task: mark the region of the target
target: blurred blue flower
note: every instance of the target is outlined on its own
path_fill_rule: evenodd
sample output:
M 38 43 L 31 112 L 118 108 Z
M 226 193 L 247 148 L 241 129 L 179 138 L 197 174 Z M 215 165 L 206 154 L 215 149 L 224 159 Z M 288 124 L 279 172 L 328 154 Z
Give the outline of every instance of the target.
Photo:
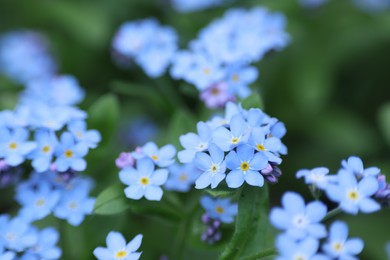
M 133 167 L 135 163 L 135 161 L 130 152 L 121 152 L 119 156 L 115 161 L 117 167 L 121 169 L 128 167 Z
M 0 245 L 2 245 L 6 248 L 13 251 L 20 252 L 34 245 L 37 241 L 37 234 L 28 221 L 20 217 L 16 217 L 11 220 L 8 215 L 0 215 Z
M 297 172 L 296 174 L 296 178 L 299 178 L 304 177 L 306 185 L 307 184 L 311 184 L 320 189 L 325 190 L 329 184 L 330 183 L 334 183 L 337 181 L 337 177 L 328 175 L 329 171 L 329 169 L 325 167 L 318 167 L 310 170 L 306 169 L 302 169 Z
M 55 154 L 56 154 L 57 158 L 55 162 L 56 168 L 58 171 L 63 172 L 70 168 L 76 171 L 82 171 L 86 169 L 86 161 L 82 158 L 88 153 L 88 146 L 84 143 L 77 143 L 73 135 L 69 132 L 64 132 L 61 136 L 60 142 L 57 147 Z
M 353 173 L 359 178 L 365 177 L 368 176 L 376 176 L 380 173 L 380 169 L 377 167 L 371 167 L 364 169 L 363 163 L 361 159 L 358 157 L 354 156 L 350 156 L 347 160 L 342 160 L 342 165 L 344 169 Z
M 119 173 L 119 177 L 122 183 L 129 185 L 124 191 L 126 195 L 126 197 L 137 200 L 143 197 L 149 200 L 160 201 L 163 195 L 163 191 L 160 186 L 164 184 L 168 177 L 168 171 L 165 169 L 161 169 L 155 170 L 155 166 L 153 160 L 147 157 L 138 160 L 137 162 L 136 169 L 132 168 L 126 168 L 122 169 Z
M 326 193 L 330 200 L 339 203 L 339 207 L 344 211 L 351 214 L 356 214 L 360 211 L 364 213 L 371 213 L 379 210 L 381 206 L 377 202 L 370 197 L 378 191 L 379 187 L 378 182 L 376 178 L 372 176 L 368 176 L 363 178 L 358 182 L 355 175 L 348 171 L 344 170 L 340 170 L 338 174 L 338 184 L 329 184 L 326 189 Z
M 170 3 L 175 10 L 179 12 L 191 12 L 198 11 L 210 8 L 216 6 L 220 5 L 224 2 L 228 2 L 225 0 L 170 0 Z
M 92 213 L 95 202 L 95 198 L 88 197 L 89 189 L 85 189 L 87 188 L 82 186 L 84 185 L 79 185 L 70 190 L 63 190 L 60 201 L 59 202 L 54 210 L 54 215 L 59 218 L 67 220 L 67 222 L 74 226 L 79 226 L 84 219 L 85 215 L 93 214 Z
M 16 257 L 16 253 L 12 251 L 6 251 L 0 244 L 0 259 L 3 260 L 14 260 Z
M 29 134 L 28 130 L 20 127 L 17 127 L 10 130 L 8 128 L 0 126 L 0 159 L 3 158 L 8 165 L 12 166 L 16 166 L 22 163 L 25 159 L 28 154 L 36 147 L 36 143 L 31 141 L 27 141 Z
M 174 157 L 176 154 L 176 148 L 172 145 L 169 144 L 164 146 L 159 149 L 157 145 L 153 142 L 148 142 L 138 151 L 142 152 L 140 153 L 137 152 L 132 154 L 135 159 L 140 159 L 146 156 L 150 158 L 157 166 L 162 167 L 166 167 L 174 163 Z
M 279 260 L 303 259 L 318 260 L 331 260 L 328 257 L 318 253 L 319 241 L 311 237 L 307 237 L 301 240 L 295 240 L 287 235 L 281 235 L 277 237 L 276 243 L 276 247 L 278 250 L 279 255 L 274 259 Z
M 320 222 L 325 216 L 327 212 L 327 208 L 326 205 L 319 201 L 315 201 L 311 202 L 306 205 L 302 197 L 298 193 L 292 192 L 286 192 L 282 198 L 282 204 L 283 208 L 277 207 L 273 208 L 270 213 L 270 221 L 272 225 L 281 230 L 285 230 L 287 235 L 294 239 L 304 239 L 308 237 L 316 238 L 317 239 L 325 237 L 327 233 L 325 227 Z
M 209 196 L 203 196 L 200 201 L 200 202 L 206 213 L 209 217 L 222 222 L 227 223 L 231 223 L 234 221 L 234 217 L 237 215 L 238 211 L 238 204 L 236 203 L 231 203 L 231 200 L 228 198 L 224 199 L 220 198 L 216 198 L 214 199 Z
M 201 100 L 205 103 L 206 107 L 213 109 L 214 108 L 219 108 L 224 107 L 225 104 L 230 101 L 235 101 L 235 96 L 231 94 L 229 90 L 229 86 L 226 82 L 222 81 L 223 82 L 216 83 L 203 90 L 200 94 L 200 100 Z
M 243 99 L 248 97 L 250 95 L 251 91 L 249 87 L 249 85 L 255 81 L 257 79 L 258 75 L 258 71 L 255 67 L 245 66 L 233 66 L 229 69 L 227 79 L 227 81 L 229 85 L 230 92 L 239 97 Z
M 107 248 L 97 247 L 93 252 L 95 257 L 100 260 L 112 260 L 119 259 L 136 260 L 140 257 L 142 252 L 136 252 L 139 248 L 141 244 L 143 236 L 139 234 L 133 238 L 130 242 L 126 244 L 126 240 L 120 232 L 111 231 L 107 236 L 106 240 Z
M 256 186 L 260 187 L 264 185 L 264 177 L 260 173 L 261 170 L 265 168 L 268 164 L 267 158 L 264 154 L 257 152 L 255 153 L 254 149 L 248 145 L 242 144 L 237 147 L 237 152 L 231 151 L 226 157 L 226 165 L 231 171 L 227 174 L 226 180 L 228 187 L 233 188 L 238 188 L 246 181 L 249 185 Z
M 101 141 L 101 137 L 100 133 L 96 130 L 87 130 L 87 125 L 85 121 L 81 120 L 76 120 L 69 123 L 68 124 L 68 129 L 74 136 L 77 142 L 82 143 L 83 143 L 89 148 L 96 148 L 98 143 Z
M 174 164 L 169 167 L 169 172 L 168 179 L 164 185 L 165 190 L 171 190 L 175 191 L 186 192 L 190 190 L 192 185 L 194 184 L 196 179 L 198 178 L 201 173 L 193 164 L 194 163 L 190 163 L 186 164 Z
M 47 182 L 42 180 L 40 183 L 33 188 L 17 188 L 16 200 L 21 204 L 22 208 L 20 211 L 20 216 L 27 220 L 32 221 L 38 220 L 43 218 L 49 215 L 57 204 L 60 198 L 60 191 L 53 189 L 51 185 Z
M 333 259 L 359 259 L 354 256 L 358 254 L 363 250 L 364 245 L 363 241 L 359 238 L 354 238 L 348 239 L 348 227 L 346 223 L 341 221 L 336 221 L 331 224 L 329 233 L 327 241 L 322 247 L 323 251 L 330 257 Z
M 34 139 L 37 144 L 37 148 L 34 150 L 32 152 L 29 156 L 32 160 L 32 165 L 35 171 L 39 172 L 43 172 L 49 169 L 58 141 L 56 136 L 54 132 L 48 130 L 40 129 L 35 132 Z
M 204 151 L 208 149 L 211 139 L 212 131 L 210 127 L 206 123 L 202 122 L 197 122 L 197 130 L 198 134 L 193 133 L 189 133 L 180 136 L 180 142 L 184 149 L 183 151 L 178 151 L 178 157 L 181 163 L 188 163 L 192 161 L 196 153 Z
M 34 245 L 23 254 L 20 260 L 36 260 L 45 259 L 49 260 L 54 259 L 58 259 L 61 257 L 62 251 L 59 247 L 55 246 L 58 242 L 59 238 L 59 233 L 54 227 L 48 227 L 38 232 L 37 230 L 38 241 Z
M 216 144 L 211 144 L 208 149 L 209 153 L 201 152 L 196 153 L 195 157 L 193 161 L 194 165 L 203 172 L 200 176 L 196 181 L 196 185 L 195 188 L 200 189 L 206 188 L 207 186 L 211 185 L 211 189 L 217 187 L 220 182 L 225 178 L 226 174 L 225 175 L 226 167 L 226 163 L 224 159 L 224 153 Z

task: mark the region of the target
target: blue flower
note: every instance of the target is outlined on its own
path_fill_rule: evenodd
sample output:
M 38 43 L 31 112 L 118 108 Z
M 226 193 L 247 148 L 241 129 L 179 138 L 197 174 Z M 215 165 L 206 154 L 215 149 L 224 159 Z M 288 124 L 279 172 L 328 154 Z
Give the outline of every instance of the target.
M 190 163 L 181 165 L 177 164 L 174 164 L 169 167 L 169 174 L 168 179 L 163 187 L 168 190 L 172 190 L 176 191 L 185 192 L 189 191 L 191 187 L 199 176 L 201 172 L 192 164 L 194 163 Z
M 45 217 L 51 213 L 53 209 L 57 204 L 60 198 L 60 194 L 58 190 L 53 190 L 49 182 L 41 181 L 34 189 L 30 188 L 20 189 L 22 188 L 17 189 L 17 193 L 16 198 L 22 206 L 22 208 L 20 212 L 20 216 L 31 221 L 41 219 Z
M 30 223 L 23 218 L 17 217 L 10 219 L 8 215 L 0 215 L 0 245 L 2 245 L 6 248 L 13 251 L 20 252 L 32 246 L 36 243 L 37 239 L 37 235 L 30 225 Z
M 237 215 L 238 211 L 238 204 L 236 203 L 231 203 L 230 199 L 229 198 L 225 199 L 217 198 L 214 199 L 209 196 L 203 196 L 200 201 L 201 204 L 204 209 L 209 217 L 222 222 L 227 223 L 231 223 L 234 221 L 234 217 Z
M 194 133 L 189 133 L 180 136 L 180 141 L 181 145 L 185 148 L 185 150 L 178 152 L 178 157 L 181 163 L 188 163 L 192 161 L 194 157 L 197 152 L 202 152 L 208 149 L 211 138 L 212 132 L 211 128 L 207 124 L 203 122 L 198 122 L 197 127 L 198 135 Z
M 82 171 L 86 169 L 86 161 L 82 158 L 88 153 L 88 147 L 83 143 L 76 143 L 76 142 L 72 134 L 68 132 L 64 132 L 61 136 L 61 143 L 57 146 L 56 153 L 57 159 L 55 162 L 58 171 L 63 172 L 70 168 L 76 171 Z
M 296 174 L 296 177 L 299 178 L 304 177 L 306 185 L 307 184 L 311 184 L 323 190 L 326 189 L 329 184 L 337 181 L 337 177 L 328 175 L 329 171 L 329 169 L 325 167 L 318 167 L 310 170 L 306 169 L 299 170 Z
M 160 201 L 163 195 L 163 191 L 160 186 L 166 182 L 168 175 L 168 171 L 165 169 L 160 169 L 156 170 L 153 161 L 149 158 L 143 158 L 138 160 L 136 165 L 137 169 L 131 168 L 126 168 L 122 169 L 119 173 L 119 177 L 122 183 L 130 186 L 124 190 L 126 197 L 137 200 L 143 197 L 149 200 Z
M 21 260 L 28 260 L 51 259 L 58 259 L 61 257 L 62 251 L 59 247 L 56 246 L 56 242 L 57 244 L 59 239 L 59 234 L 57 230 L 52 227 L 48 227 L 38 232 L 37 233 L 38 239 L 36 243 L 29 249 L 25 253 L 21 258 Z
M 350 156 L 347 160 L 343 160 L 342 163 L 342 167 L 343 165 L 344 169 L 353 173 L 359 178 L 369 176 L 376 176 L 380 173 L 380 169 L 377 167 L 371 167 L 364 169 L 363 163 L 361 159 L 358 157 L 354 156 Z
M 5 249 L 4 248 L 0 246 L 0 259 L 3 260 L 12 260 L 16 259 L 16 253 L 12 251 L 5 251 Z
M 226 180 L 228 187 L 233 188 L 238 188 L 246 181 L 249 185 L 262 187 L 264 184 L 264 178 L 259 172 L 267 166 L 268 162 L 267 158 L 259 152 L 255 153 L 253 148 L 247 145 L 243 144 L 237 147 L 237 152 L 231 151 L 226 157 L 226 166 L 232 171 L 227 175 Z
M 59 218 L 67 220 L 71 225 L 76 226 L 80 225 L 84 219 L 85 215 L 88 215 L 92 213 L 95 202 L 95 198 L 88 197 L 89 189 L 85 189 L 82 184 L 70 190 L 64 190 L 62 193 L 61 199 L 60 201 L 54 210 L 54 215 Z
M 363 250 L 364 244 L 362 240 L 358 238 L 354 238 L 348 239 L 348 227 L 346 223 L 341 221 L 335 221 L 330 227 L 330 229 L 327 242 L 322 246 L 323 251 L 333 259 L 357 259 L 355 256 Z
M 12 166 L 16 166 L 22 163 L 25 159 L 28 154 L 36 147 L 36 143 L 30 141 L 26 141 L 28 138 L 29 133 L 26 129 L 19 127 L 14 128 L 10 131 L 5 127 L 0 127 L 0 159 L 3 158 L 8 165 Z
M 193 162 L 195 166 L 203 172 L 200 177 L 196 180 L 195 184 L 196 184 L 195 188 L 200 189 L 205 188 L 211 184 L 211 188 L 217 187 L 220 182 L 225 178 L 226 174 L 225 175 L 226 167 L 226 163 L 224 159 L 224 153 L 219 147 L 212 143 L 209 147 L 209 154 L 202 152 L 197 153 Z
M 327 212 L 327 208 L 322 202 L 318 201 L 311 202 L 306 205 L 302 197 L 298 194 L 294 192 L 286 192 L 282 198 L 282 202 L 283 208 L 276 207 L 271 210 L 270 215 L 270 221 L 272 225 L 281 230 L 285 230 L 287 235 L 295 239 L 303 239 L 307 237 L 312 237 L 318 239 L 326 236 L 326 229 L 320 222 L 325 216 Z
M 212 136 L 213 138 L 213 142 L 217 145 L 224 151 L 229 151 L 238 146 L 239 144 L 246 143 L 248 140 L 250 133 L 248 126 L 241 114 L 237 114 L 232 117 L 230 123 L 230 130 L 222 126 L 218 128 L 214 131 Z
M 133 157 L 136 159 L 144 158 L 142 157 L 146 156 L 152 159 L 152 160 L 157 166 L 162 167 L 166 167 L 174 163 L 174 159 L 172 158 L 176 155 L 176 150 L 174 146 L 172 145 L 166 145 L 162 147 L 159 149 L 156 144 L 152 142 L 147 142 L 141 149 L 141 154 L 135 153 L 133 153 Z
M 267 133 L 263 128 L 259 127 L 254 127 L 251 131 L 251 138 L 249 142 L 250 145 L 259 152 L 263 154 L 267 157 L 268 161 L 273 162 L 279 165 L 282 161 L 280 157 L 276 155 L 280 149 L 281 147 L 281 142 L 279 138 L 275 137 L 270 137 L 266 138 L 267 134 Z
M 279 260 L 303 259 L 312 260 L 330 260 L 329 258 L 321 254 L 318 254 L 319 241 L 311 237 L 307 237 L 301 240 L 297 241 L 289 236 L 285 235 L 281 235 L 277 237 L 276 244 L 279 254 L 280 255 L 274 259 Z
M 223 0 L 172 0 L 170 3 L 172 4 L 173 8 L 180 12 L 191 12 L 198 11 L 206 9 L 222 4 Z
M 233 67 L 229 68 L 228 79 L 227 81 L 229 85 L 229 88 L 230 92 L 238 96 L 243 99 L 248 97 L 250 95 L 251 91 L 248 85 L 252 83 L 256 80 L 258 76 L 258 72 L 256 68 L 252 67 L 238 66 L 231 66 Z
M 40 129 L 35 132 L 35 140 L 37 144 L 37 148 L 28 156 L 32 159 L 32 165 L 35 171 L 39 172 L 43 172 L 49 169 L 52 159 L 55 150 L 58 143 L 57 137 L 53 131 L 51 131 Z
M 68 129 L 74 136 L 77 142 L 82 143 L 83 143 L 89 148 L 96 148 L 98 143 L 101 141 L 101 137 L 100 133 L 96 130 L 86 130 L 86 122 L 82 120 L 75 120 L 77 121 L 73 121 L 68 124 Z
M 344 211 L 351 214 L 357 214 L 359 210 L 364 213 L 371 213 L 376 211 L 380 209 L 380 204 L 369 197 L 373 195 L 378 191 L 379 187 L 378 182 L 376 178 L 372 176 L 365 177 L 358 182 L 355 175 L 348 171 L 344 170 L 340 170 L 338 174 L 338 184 L 329 184 L 326 189 L 326 193 L 330 200 L 339 203 L 339 207 Z
M 136 252 L 139 248 L 141 244 L 143 236 L 139 234 L 135 237 L 127 244 L 125 239 L 121 233 L 113 231 L 111 231 L 107 236 L 106 240 L 107 248 L 97 247 L 93 252 L 96 258 L 100 260 L 113 260 L 117 259 L 136 260 L 140 257 L 142 252 Z

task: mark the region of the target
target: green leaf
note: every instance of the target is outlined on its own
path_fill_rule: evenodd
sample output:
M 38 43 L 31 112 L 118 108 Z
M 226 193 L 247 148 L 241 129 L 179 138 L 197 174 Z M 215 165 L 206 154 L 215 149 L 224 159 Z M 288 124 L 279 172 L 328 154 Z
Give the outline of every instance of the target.
M 390 145 L 390 102 L 382 106 L 379 111 L 378 114 L 379 125 L 383 135 L 388 145 Z
M 110 215 L 120 213 L 129 208 L 128 201 L 124 194 L 122 185 L 115 184 L 107 188 L 97 197 L 94 208 L 94 213 L 102 215 Z
M 269 239 L 269 235 L 268 210 L 268 190 L 266 184 L 262 188 L 245 185 L 242 191 L 238 203 L 238 214 L 236 218 L 235 232 L 230 242 L 222 253 L 220 259 L 236 259 L 261 253 L 263 251 L 268 251 L 269 243 L 273 243 L 273 239 Z
M 152 216 L 175 221 L 177 220 L 181 220 L 183 218 L 184 214 L 181 213 L 180 210 L 170 204 L 165 200 L 163 195 L 163 197 L 161 201 L 149 201 L 144 199 L 139 201 L 130 200 L 128 204 L 129 207 L 132 212 L 135 213 Z
M 166 139 L 165 137 L 166 142 L 170 143 L 177 147 L 181 147 L 179 139 L 180 136 L 189 132 L 194 132 L 196 129 L 196 122 L 197 122 L 193 115 L 186 110 L 185 109 L 181 109 L 176 111 L 171 120 L 168 129 Z
M 227 187 L 218 187 L 214 189 L 205 189 L 205 191 L 209 194 L 214 197 L 231 197 L 237 194 L 238 190 L 236 189 L 231 189 Z
M 99 130 L 101 134 L 102 138 L 102 143 L 107 143 L 114 134 L 120 117 L 120 111 L 119 102 L 117 98 L 112 94 L 106 94 L 94 102 L 88 110 L 89 120 L 88 118 L 89 127 Z
M 244 109 L 257 108 L 263 109 L 264 107 L 264 105 L 262 99 L 257 91 L 253 91 L 251 95 L 242 101 L 242 106 Z

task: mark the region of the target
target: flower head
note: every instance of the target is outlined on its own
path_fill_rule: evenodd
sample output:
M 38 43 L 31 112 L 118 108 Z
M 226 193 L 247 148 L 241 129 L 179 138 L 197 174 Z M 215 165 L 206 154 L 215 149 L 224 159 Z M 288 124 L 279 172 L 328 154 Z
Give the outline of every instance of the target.
M 111 231 L 107 236 L 106 240 L 107 248 L 101 247 L 97 247 L 93 252 L 96 258 L 100 260 L 117 260 L 115 259 L 124 260 L 136 260 L 140 257 L 142 252 L 137 252 L 141 244 L 143 236 L 139 234 L 128 243 L 127 244 L 125 239 L 121 233 L 113 231 Z
M 231 203 L 231 200 L 227 198 L 227 199 L 216 198 L 214 199 L 209 196 L 203 196 L 200 201 L 200 202 L 202 206 L 205 210 L 207 215 L 211 218 L 226 223 L 232 223 L 238 211 L 238 207 L 237 203 Z

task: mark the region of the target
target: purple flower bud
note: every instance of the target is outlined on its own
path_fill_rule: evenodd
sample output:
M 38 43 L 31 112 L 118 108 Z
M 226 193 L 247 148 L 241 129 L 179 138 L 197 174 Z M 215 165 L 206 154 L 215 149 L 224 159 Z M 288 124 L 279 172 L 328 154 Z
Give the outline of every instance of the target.
M 221 222 L 217 220 L 214 220 L 213 223 L 213 227 L 215 228 L 219 228 L 221 224 Z
M 121 169 L 127 167 L 133 167 L 135 162 L 134 158 L 130 155 L 132 154 L 127 152 L 122 152 L 119 156 L 115 161 L 117 167 Z
M 208 215 L 207 213 L 204 213 L 201 218 L 201 219 L 204 224 L 208 224 L 211 220 L 211 219 Z
M 224 106 L 227 102 L 231 101 L 235 101 L 235 97 L 231 94 L 229 93 L 228 88 L 228 84 L 225 82 L 219 82 L 221 83 L 214 84 L 211 86 L 207 88 L 200 94 L 200 98 L 205 104 L 208 108 L 219 108 Z

